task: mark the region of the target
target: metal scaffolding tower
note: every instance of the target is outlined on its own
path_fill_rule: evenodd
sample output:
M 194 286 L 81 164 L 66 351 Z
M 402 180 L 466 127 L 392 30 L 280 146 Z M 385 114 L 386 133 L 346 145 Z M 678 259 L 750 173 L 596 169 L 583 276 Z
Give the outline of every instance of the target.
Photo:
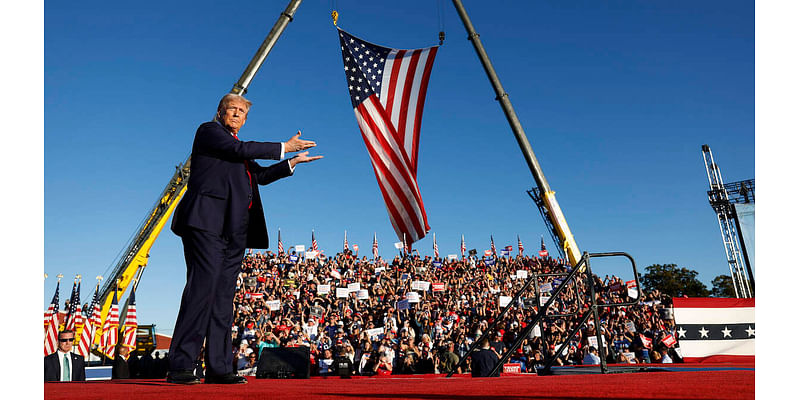
M 710 188 L 708 192 L 709 203 L 717 215 L 720 229 L 735 291 L 737 298 L 753 297 L 753 286 L 754 282 L 751 265 L 746 255 L 743 243 L 741 228 L 739 224 L 734 204 L 739 203 L 755 203 L 755 187 L 754 180 L 743 181 L 725 184 L 722 178 L 719 166 L 714 162 L 713 155 L 708 145 L 702 145 L 702 151 Z

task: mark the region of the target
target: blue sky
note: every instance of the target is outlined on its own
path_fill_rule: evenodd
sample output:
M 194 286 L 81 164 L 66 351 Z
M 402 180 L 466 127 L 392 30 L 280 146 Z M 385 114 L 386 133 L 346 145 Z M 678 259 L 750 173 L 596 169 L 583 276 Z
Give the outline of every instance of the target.
M 658 2 L 464 1 L 582 251 L 627 251 L 642 269 L 653 263 L 673 263 L 696 270 L 704 284 L 728 271 L 717 222 L 705 195 L 708 186 L 700 146 L 710 144 L 726 182 L 755 178 L 755 32 L 753 2 Z M 43 310 L 53 294 L 56 273 L 84 275 L 83 298 L 88 298 L 94 277 L 107 271 L 157 199 L 178 164 L 188 157 L 195 128 L 212 117 L 219 97 L 229 91 L 287 3 L 244 1 L 221 9 L 219 1 L 45 3 L 44 8 L 44 269 L 51 277 L 44 282 Z M 330 253 L 341 248 L 344 229 L 350 242 L 368 248 L 376 231 L 382 256 L 393 256 L 395 240 L 347 95 L 337 36 L 330 18 L 331 2 L 305 1 L 252 83 L 247 96 L 255 103 L 241 136 L 244 140 L 285 141 L 298 129 L 319 144 L 311 153 L 325 155 L 323 160 L 299 166 L 294 176 L 261 189 L 273 246 L 280 226 L 285 245 L 309 244 L 312 228 L 321 247 Z M 443 254 L 454 254 L 464 233 L 468 248 L 487 249 L 491 233 L 498 247 L 515 243 L 519 234 L 529 253 L 537 249 L 541 235 L 554 251 L 536 207 L 524 191 L 535 185 L 477 57 L 451 4 L 443 1 L 443 23 L 447 36 L 432 70 L 422 126 L 418 180 L 432 230 Z M 437 1 L 351 1 L 337 1 L 340 27 L 371 42 L 397 48 L 425 47 L 438 43 Z M 156 324 L 160 332 L 171 333 L 186 273 L 179 238 L 165 230 L 155 244 L 137 298 L 139 322 Z M 431 234 L 415 245 L 424 254 L 432 254 Z M 62 287 L 62 299 L 70 293 L 68 285 Z

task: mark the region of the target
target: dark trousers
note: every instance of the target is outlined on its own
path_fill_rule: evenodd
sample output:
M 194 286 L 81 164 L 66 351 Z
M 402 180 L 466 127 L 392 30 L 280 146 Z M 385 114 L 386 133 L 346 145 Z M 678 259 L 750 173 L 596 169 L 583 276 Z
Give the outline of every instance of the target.
M 237 280 L 245 250 L 246 234 L 224 237 L 204 231 L 189 229 L 182 236 L 185 258 L 187 266 L 187 279 L 183 294 L 170 348 L 169 358 L 171 371 L 187 371 L 192 370 L 205 338 L 206 343 L 205 360 L 207 375 L 217 376 L 233 372 L 233 359 L 231 335 L 233 318 L 233 301 Z

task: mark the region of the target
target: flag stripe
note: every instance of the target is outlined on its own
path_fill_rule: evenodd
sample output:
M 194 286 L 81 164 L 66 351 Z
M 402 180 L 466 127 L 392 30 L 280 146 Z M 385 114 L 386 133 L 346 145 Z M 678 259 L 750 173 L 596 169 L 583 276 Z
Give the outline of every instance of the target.
M 734 340 L 696 340 L 692 341 L 680 340 L 680 347 L 683 354 L 687 357 L 706 357 L 714 355 L 740 355 L 751 356 L 755 354 L 755 340 L 749 339 L 738 339 Z
M 719 308 L 684 308 L 676 307 L 674 310 L 674 318 L 682 324 L 723 324 L 754 323 L 755 307 Z
M 389 87 L 386 97 L 381 97 L 382 102 L 388 114 L 391 115 L 394 108 L 394 99 L 397 88 L 399 74 L 402 66 L 402 59 L 406 51 L 404 50 L 398 50 L 398 51 L 390 53 L 386 60 L 392 60 L 391 69 L 386 66 L 385 71 L 392 71 L 388 75 L 390 76 Z M 387 75 L 385 72 L 383 76 Z
M 391 144 L 385 140 L 386 136 L 374 133 L 381 132 L 386 132 L 387 126 L 379 119 L 372 119 L 373 113 L 377 113 L 381 116 L 378 109 L 368 105 L 374 105 L 374 101 L 367 100 L 358 107 L 366 107 L 364 112 L 357 112 L 357 117 L 362 128 L 362 135 L 365 139 L 365 143 L 372 158 L 374 166 L 376 165 L 392 188 L 396 196 L 402 203 L 409 221 L 413 224 L 417 234 L 413 235 L 416 240 L 425 235 L 422 226 L 428 229 L 426 219 L 424 215 L 424 207 L 416 189 L 416 182 L 409 174 L 407 168 L 399 169 L 391 167 L 401 165 L 408 166 L 397 158 L 396 152 L 387 152 L 387 147 L 392 148 Z M 411 218 L 412 214 L 416 218 Z M 375 140 L 367 140 L 373 138 Z M 366 133 L 373 133 L 372 135 Z
M 419 221 L 417 211 L 409 202 L 408 186 L 398 184 L 396 177 L 391 172 L 396 171 L 390 169 L 382 159 L 365 135 L 362 128 L 362 136 L 367 144 L 367 149 L 370 155 L 374 171 L 388 208 L 389 204 L 392 203 L 395 213 L 390 212 L 390 216 L 394 216 L 395 222 L 402 219 L 402 231 L 397 231 L 398 226 L 393 222 L 396 232 L 400 235 L 404 232 L 411 233 L 412 229 L 416 233 L 420 232 L 420 224 L 425 222 Z M 389 188 L 385 187 L 388 182 Z M 413 202 L 417 199 L 410 199 Z M 368 124 L 365 119 L 364 124 Z M 361 124 L 361 118 L 358 123 Z M 413 215 L 418 218 L 412 218 Z
M 431 47 L 426 55 L 426 60 L 424 69 L 422 73 L 420 84 L 414 86 L 418 91 L 416 105 L 416 112 L 414 119 L 413 131 L 414 135 L 412 149 L 414 149 L 412 171 L 416 177 L 418 162 L 418 150 L 421 127 L 422 114 L 426 97 L 427 87 L 434 60 L 438 47 Z
M 399 114 L 396 119 L 392 116 L 393 125 L 397 128 L 398 140 L 402 143 L 411 162 L 410 166 L 413 168 L 415 158 L 413 152 L 413 130 L 407 128 L 409 105 L 411 101 L 411 94 L 416 73 L 409 73 L 409 71 L 416 71 L 421 50 L 413 50 L 404 65 L 406 66 L 405 77 L 401 99 L 399 106 Z

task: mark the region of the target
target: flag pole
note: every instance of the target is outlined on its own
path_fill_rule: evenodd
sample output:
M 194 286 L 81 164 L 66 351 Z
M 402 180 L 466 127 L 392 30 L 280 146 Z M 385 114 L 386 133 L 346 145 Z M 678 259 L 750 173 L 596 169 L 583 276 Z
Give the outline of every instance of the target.
M 480 36 L 476 31 L 463 5 L 461 0 L 453 0 L 454 5 L 461 19 L 468 34 L 468 38 L 472 43 L 496 94 L 496 98 L 500 103 L 525 159 L 543 199 L 550 219 L 572 264 L 576 265 L 582 256 L 571 233 L 561 210 L 555 198 L 555 194 L 551 189 L 544 175 L 516 113 L 508 97 L 508 93 L 504 89 L 480 40 Z

